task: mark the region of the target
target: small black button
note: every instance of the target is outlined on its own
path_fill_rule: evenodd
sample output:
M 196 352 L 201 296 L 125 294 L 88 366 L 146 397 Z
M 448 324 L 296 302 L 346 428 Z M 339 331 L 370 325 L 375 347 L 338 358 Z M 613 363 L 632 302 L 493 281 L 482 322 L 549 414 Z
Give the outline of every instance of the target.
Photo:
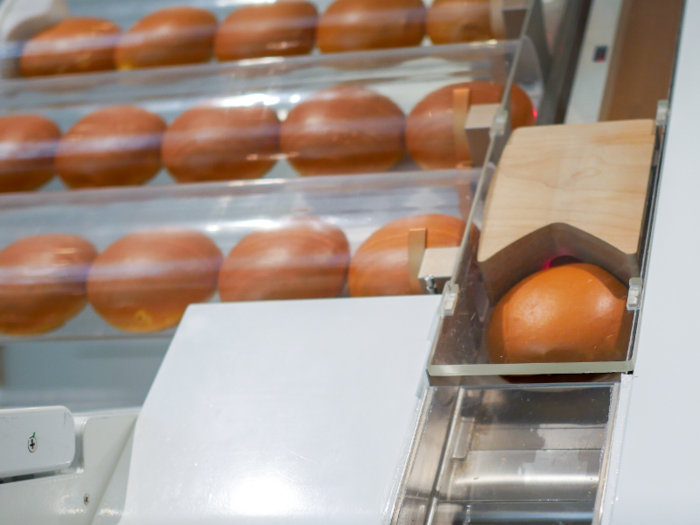
M 606 46 L 598 46 L 595 48 L 594 57 L 594 62 L 603 62 L 606 60 L 608 47 Z

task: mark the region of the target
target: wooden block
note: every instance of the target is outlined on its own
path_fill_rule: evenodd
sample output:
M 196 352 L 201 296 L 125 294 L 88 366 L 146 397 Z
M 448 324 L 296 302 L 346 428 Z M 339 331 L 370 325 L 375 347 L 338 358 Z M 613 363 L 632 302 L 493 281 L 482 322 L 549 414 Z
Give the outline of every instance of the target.
M 644 218 L 655 139 L 653 120 L 633 120 L 586 124 L 545 126 L 520 128 L 513 133 L 504 151 L 491 183 L 485 204 L 482 230 L 477 258 L 492 303 L 511 287 L 526 276 L 542 268 L 548 260 L 559 255 L 570 255 L 587 262 L 603 267 L 625 283 L 639 273 L 639 259 Z
M 453 129 L 455 141 L 455 154 L 460 166 L 468 167 L 472 167 L 472 159 L 469 145 L 465 131 L 465 125 L 470 108 L 471 92 L 470 88 L 453 89 L 453 108 L 454 112 L 453 121 Z

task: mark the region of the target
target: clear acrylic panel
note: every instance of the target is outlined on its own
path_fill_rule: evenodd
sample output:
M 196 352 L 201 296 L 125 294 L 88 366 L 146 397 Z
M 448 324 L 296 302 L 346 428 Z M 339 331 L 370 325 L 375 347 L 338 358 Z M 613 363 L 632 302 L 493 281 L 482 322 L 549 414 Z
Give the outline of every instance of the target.
M 188 2 L 186 6 L 205 11 L 197 17 L 180 15 L 177 26 L 179 38 L 192 41 L 192 45 L 206 48 L 189 60 L 204 63 L 219 60 L 247 59 L 278 55 L 295 56 L 307 54 L 319 55 L 321 47 L 325 53 L 336 51 L 335 46 L 324 45 L 323 41 L 333 41 L 332 32 L 327 30 L 321 36 L 315 29 L 317 25 L 328 25 L 330 20 L 320 21 L 317 15 L 324 15 L 334 0 L 309 0 L 304 8 L 299 8 L 274 21 L 278 24 L 276 33 L 271 18 L 277 14 L 272 3 L 253 0 L 198 0 Z M 8 78 L 30 74 L 31 70 L 21 70 L 19 64 L 21 55 L 32 56 L 32 50 L 24 45 L 26 41 L 68 19 L 79 17 L 89 17 L 102 19 L 111 24 L 110 31 L 99 37 L 86 40 L 88 48 L 104 48 L 106 54 L 119 57 L 112 49 L 124 43 L 123 35 L 128 33 L 139 21 L 164 9 L 178 7 L 168 0 L 128 0 L 121 2 L 78 0 L 24 0 L 20 2 L 6 2 L 0 17 L 4 42 L 0 46 L 0 53 L 3 57 L 3 77 Z M 216 43 L 218 33 L 227 33 L 222 23 L 229 16 L 242 9 L 249 12 L 244 16 L 251 36 L 255 34 L 254 24 L 259 22 L 250 8 L 261 10 L 257 17 L 267 18 L 265 38 L 272 40 L 262 47 L 257 39 L 257 47 L 239 48 L 237 53 L 225 55 Z M 400 20 L 408 18 L 416 23 L 395 27 L 394 34 L 401 29 L 411 36 L 400 44 L 417 47 L 434 45 L 430 39 L 431 31 L 421 21 L 433 4 L 433 0 L 424 0 L 425 12 L 420 3 L 408 4 L 401 10 L 375 11 L 375 19 L 388 16 Z M 474 41 L 486 41 L 493 38 L 504 39 L 502 21 L 491 22 L 497 11 L 490 15 L 487 5 L 485 10 L 472 14 L 472 24 L 483 29 L 467 36 Z M 544 18 L 548 40 L 551 46 L 558 30 L 566 0 L 545 0 L 544 5 Z M 363 44 L 370 53 L 400 45 L 388 36 L 384 35 L 379 35 L 365 42 L 363 38 L 343 42 L 344 51 L 360 50 L 351 47 Z M 102 64 L 102 68 L 130 68 L 134 66 L 117 58 L 116 63 Z M 440 12 L 440 6 L 432 15 L 432 21 L 454 15 L 454 11 Z M 370 19 L 358 16 L 352 22 L 372 26 Z M 228 26 L 228 31 L 232 31 L 241 26 Z M 341 25 L 334 32 L 344 32 Z M 154 63 L 146 62 L 146 66 L 156 67 Z M 300 27 L 304 29 L 304 36 L 300 37 Z M 381 27 L 379 22 L 374 22 L 374 28 Z M 455 42 L 441 40 L 440 44 Z M 351 23 L 351 16 L 344 23 Z M 200 17 L 199 26 L 194 22 Z M 382 36 L 387 40 L 380 44 Z M 378 3 L 375 9 L 382 8 Z M 173 45 L 172 37 L 168 44 Z
M 282 236 L 260 238 L 261 246 L 248 244 L 231 259 L 242 264 L 249 278 L 236 283 L 235 298 L 335 297 L 348 294 L 345 283 L 349 258 L 373 232 L 395 219 L 435 213 L 460 218 L 467 217 L 478 171 L 455 171 L 402 173 L 378 176 L 372 175 L 198 185 L 158 188 L 30 194 L 0 198 L 0 220 L 7 226 L 0 237 L 0 247 L 17 246 L 36 235 L 63 234 L 80 237 L 101 255 L 81 263 L 75 261 L 49 262 L 31 259 L 29 268 L 19 267 L 3 254 L 3 294 L 23 308 L 29 318 L 5 309 L 1 341 L 57 340 L 172 337 L 173 329 L 159 329 L 146 318 L 142 328 L 118 329 L 105 322 L 89 305 L 72 318 L 66 314 L 63 327 L 46 330 L 41 319 L 55 319 L 56 311 L 47 315 L 41 297 L 60 297 L 54 301 L 67 301 L 65 286 L 78 286 L 71 293 L 84 297 L 86 273 L 94 274 L 97 261 L 112 261 L 100 263 L 96 282 L 115 282 L 144 294 L 147 289 L 172 301 L 183 301 L 195 284 L 177 281 L 181 272 L 200 286 L 201 275 L 212 273 L 213 283 L 207 284 L 209 292 L 190 302 L 206 301 L 215 291 L 216 275 L 222 259 L 243 239 L 257 232 L 282 232 Z M 119 239 L 144 234 L 157 243 L 168 232 L 187 232 L 188 238 L 173 238 L 172 243 L 189 245 L 198 255 L 177 255 L 178 251 L 167 243 L 153 247 L 134 244 L 127 250 Z M 268 242 L 288 246 L 295 243 L 294 233 L 312 236 L 296 256 L 295 247 L 266 252 Z M 132 311 L 142 300 L 121 298 L 114 306 Z M 30 285 L 38 301 L 21 301 L 16 295 Z M 216 257 L 214 269 L 196 266 L 202 257 Z M 315 234 L 333 245 L 332 255 L 322 255 L 330 248 L 316 245 Z M 269 266 L 277 269 L 267 276 L 267 282 L 255 271 Z M 119 255 L 111 248 L 107 257 L 104 250 L 117 244 L 127 251 Z M 51 257 L 58 257 L 64 248 L 51 246 Z M 112 324 L 124 326 L 113 311 Z M 26 257 L 39 257 L 25 245 Z M 149 309 L 128 315 L 151 315 Z M 172 283 L 158 281 L 172 274 Z M 171 327 L 177 324 L 175 319 L 164 320 Z M 119 293 L 112 289 L 95 293 Z M 156 257 L 149 262 L 138 257 Z
M 636 354 L 637 337 L 643 306 L 640 299 L 636 304 L 628 303 L 627 312 L 629 327 L 620 330 L 623 346 L 626 350 L 623 360 L 577 362 L 550 362 L 498 364 L 489 362 L 486 332 L 491 315 L 496 305 L 491 302 L 477 258 L 484 209 L 491 180 L 496 171 L 500 153 L 508 135 L 498 136 L 492 144 L 490 161 L 483 169 L 475 196 L 469 224 L 471 234 L 465 237 L 462 247 L 462 259 L 452 281 L 460 286 L 454 314 L 443 317 L 429 360 L 428 373 L 437 381 L 469 376 L 490 376 L 496 383 L 504 381 L 496 376 L 556 374 L 591 374 L 590 380 L 599 380 L 595 375 L 633 371 Z M 639 287 L 636 293 L 642 293 L 643 282 L 646 276 L 658 187 L 658 172 L 665 135 L 662 127 L 656 129 L 653 159 L 645 201 L 639 244 L 639 273 L 632 276 Z M 541 261 L 544 268 L 561 255 L 567 254 L 549 254 L 550 259 Z M 595 263 L 595 261 L 562 260 L 563 265 L 572 262 Z
M 46 160 L 59 173 L 42 190 L 132 184 L 168 184 L 176 182 L 289 177 L 438 169 L 420 149 L 418 133 L 433 121 L 404 120 L 426 96 L 450 85 L 475 81 L 494 82 L 499 85 L 483 84 L 494 101 L 499 102 L 519 43 L 508 41 L 391 50 L 380 53 L 351 53 L 318 57 L 273 58 L 237 63 L 162 69 L 3 81 L 0 91 L 4 101 L 0 116 L 35 114 L 54 122 L 64 137 L 59 141 L 44 139 L 38 152 L 32 150 L 19 154 Z M 542 77 L 533 51 L 528 46 L 515 75 L 526 95 L 522 100 L 535 113 L 542 97 Z M 325 111 L 323 134 L 312 126 L 313 111 Z M 468 154 L 450 167 L 469 166 L 472 157 Z M 449 141 L 455 140 L 452 121 L 447 118 Z M 350 137 L 354 125 L 359 134 Z M 132 169 L 126 175 L 126 162 Z M 124 105 L 135 107 L 112 109 Z

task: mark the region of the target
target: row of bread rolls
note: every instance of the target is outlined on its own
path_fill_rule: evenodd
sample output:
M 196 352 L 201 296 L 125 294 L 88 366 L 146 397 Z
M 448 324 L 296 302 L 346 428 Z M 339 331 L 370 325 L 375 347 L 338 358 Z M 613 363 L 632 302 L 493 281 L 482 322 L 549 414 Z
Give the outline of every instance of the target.
M 417 164 L 424 169 L 451 169 L 471 166 L 469 147 L 455 128 L 455 93 L 468 91 L 471 104 L 500 103 L 504 89 L 501 84 L 487 81 L 474 81 L 449 85 L 429 94 L 416 105 L 407 117 L 392 100 L 369 89 L 353 86 L 342 86 L 320 91 L 294 106 L 282 123 L 273 108 L 260 103 L 249 106 L 223 107 L 215 102 L 201 104 L 182 113 L 168 126 L 161 117 L 137 106 L 114 106 L 100 109 L 80 119 L 63 136 L 55 122 L 38 115 L 15 115 L 0 117 L 0 191 L 26 191 L 39 188 L 53 177 L 55 171 L 69 188 L 139 185 L 153 178 L 163 165 L 177 182 L 198 182 L 260 178 L 284 157 L 301 176 L 385 172 L 403 159 L 406 150 Z M 511 93 L 512 128 L 534 124 L 533 107 L 527 94 L 514 84 Z
M 153 12 L 139 21 L 125 33 L 116 24 L 104 19 L 81 17 L 69 18 L 37 34 L 24 45 L 19 64 L 22 76 L 36 76 L 143 68 L 208 62 L 214 57 L 222 61 L 271 56 L 307 55 L 317 44 L 320 51 L 326 53 L 419 46 L 426 32 L 435 44 L 492 39 L 489 0 L 434 0 L 427 12 L 422 0 L 335 0 L 320 17 L 314 4 L 304 0 L 278 0 L 273 3 L 258 3 L 237 8 L 219 24 L 215 15 L 206 10 L 192 7 L 172 7 Z
M 239 241 L 225 258 L 213 240 L 197 231 L 177 228 L 150 230 L 130 234 L 114 242 L 99 254 L 90 242 L 76 235 L 46 234 L 23 238 L 0 250 L 0 333 L 16 336 L 42 334 L 59 328 L 76 315 L 89 303 L 104 320 L 120 330 L 139 333 L 160 331 L 177 325 L 189 304 L 208 301 L 217 290 L 222 301 L 240 301 L 339 297 L 347 291 L 351 297 L 412 294 L 408 265 L 408 231 L 417 228 L 427 229 L 427 247 L 459 247 L 465 228 L 465 222 L 452 216 L 433 214 L 398 219 L 375 231 L 352 256 L 345 234 L 337 227 L 313 217 L 282 220 L 275 228 L 251 233 Z

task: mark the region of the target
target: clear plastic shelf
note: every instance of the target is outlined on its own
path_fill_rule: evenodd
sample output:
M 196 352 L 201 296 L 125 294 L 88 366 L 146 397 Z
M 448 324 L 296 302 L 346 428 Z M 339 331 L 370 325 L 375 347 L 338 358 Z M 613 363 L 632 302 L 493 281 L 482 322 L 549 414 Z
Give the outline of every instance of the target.
M 118 240 L 144 232 L 156 232 L 151 239 L 156 243 L 169 231 L 189 231 L 200 240 L 176 240 L 191 246 L 214 245 L 223 258 L 251 234 L 291 227 L 278 239 L 271 237 L 240 252 L 233 259 L 244 266 L 238 269 L 246 286 L 263 288 L 266 292 L 253 296 L 261 298 L 347 297 L 346 276 L 350 257 L 371 234 L 389 222 L 406 217 L 430 214 L 440 214 L 464 219 L 469 213 L 471 198 L 478 174 L 477 170 L 446 171 L 290 179 L 272 179 L 214 184 L 84 191 L 0 196 L 0 220 L 9 226 L 0 237 L 0 249 L 33 235 L 66 234 L 80 237 L 101 254 Z M 0 344 L 23 343 L 29 341 L 59 341 L 170 338 L 174 329 L 151 330 L 148 325 L 123 328 L 118 312 L 104 313 L 111 322 L 107 322 L 89 305 L 61 327 L 41 333 L 34 327 L 21 336 L 1 336 Z M 189 272 L 188 268 L 205 255 L 195 257 L 159 255 L 145 268 L 138 255 L 106 260 L 94 280 L 111 282 L 113 275 L 129 274 L 132 264 L 137 265 L 139 283 L 120 284 L 167 298 L 171 286 L 151 280 L 162 272 Z M 12 268 L 5 263 L 1 293 L 12 294 L 12 287 L 29 279 L 50 291 L 57 276 L 42 278 L 42 266 L 37 267 L 36 276 L 24 268 L 14 282 Z M 293 243 L 293 235 L 300 232 L 308 237 L 301 245 L 311 252 L 269 251 L 265 243 Z M 274 283 L 261 282 L 256 270 L 272 263 Z M 329 239 L 345 245 L 329 255 L 324 243 Z M 57 278 L 64 284 L 75 275 L 86 276 L 67 270 Z M 246 262 L 258 248 L 263 248 L 263 259 Z M 172 288 L 186 292 L 188 284 L 175 280 Z M 198 284 L 203 271 L 196 270 L 189 278 Z M 229 300 L 251 300 L 245 291 Z M 172 248 L 166 243 L 155 252 L 167 254 Z M 210 289 L 211 301 L 220 300 L 215 288 Z M 87 262 L 90 275 L 98 263 Z M 91 302 L 105 308 L 93 293 Z M 127 253 L 142 253 L 147 250 L 135 248 Z M 0 324 L 10 321 L 6 311 Z M 308 220 L 311 230 L 296 230 L 306 225 Z M 127 310 L 132 299 L 122 299 Z M 286 257 L 284 264 L 275 262 L 278 257 Z M 320 269 L 318 275 L 314 274 L 316 264 Z
M 345 175 L 354 172 L 413 171 L 425 166 L 404 144 L 409 133 L 401 122 L 426 96 L 444 87 L 464 82 L 485 81 L 505 85 L 519 46 L 517 41 L 491 42 L 397 49 L 376 53 L 362 52 L 331 55 L 257 59 L 239 62 L 40 78 L 7 80 L 0 83 L 0 94 L 4 102 L 0 116 L 34 113 L 53 121 L 65 136 L 59 142 L 54 165 L 59 174 L 41 190 L 64 189 L 66 184 L 76 187 L 123 184 L 123 178 L 108 180 L 94 174 L 83 155 L 101 155 L 100 161 L 121 155 L 151 155 L 164 166 L 153 175 L 153 169 L 143 176 L 147 185 L 161 185 L 181 181 L 206 181 L 216 177 L 234 179 L 261 177 L 275 179 L 317 174 Z M 290 113 L 305 122 L 296 109 L 317 100 L 342 88 L 355 94 L 338 96 L 336 105 L 361 107 L 363 97 L 385 109 L 380 113 L 367 113 L 376 121 L 371 125 L 381 135 L 367 144 L 344 146 L 346 150 L 376 148 L 381 162 L 360 163 L 347 161 L 310 172 L 294 161 L 298 156 L 313 155 L 326 160 L 347 154 L 330 151 L 331 145 L 293 142 L 284 138 L 306 132 L 305 124 L 288 121 Z M 178 165 L 202 163 L 203 156 L 177 160 L 170 151 L 180 150 L 180 146 L 165 147 L 172 137 L 195 135 L 213 133 L 212 141 L 228 140 L 221 134 L 238 133 L 249 141 L 240 141 L 235 159 L 221 160 L 235 166 L 230 174 L 195 173 L 194 168 L 187 168 L 185 174 L 178 173 Z M 97 137 L 107 137 L 101 142 L 74 128 L 76 123 L 94 114 L 103 127 L 109 127 L 116 117 L 96 112 L 120 105 L 131 105 L 153 114 L 139 117 L 148 121 L 125 138 L 116 139 L 106 131 Z M 245 108 L 266 113 L 263 121 L 256 113 L 248 124 L 226 131 L 223 124 L 185 124 L 179 117 L 197 106 L 235 113 Z M 542 97 L 543 81 L 532 46 L 524 44 L 514 76 L 536 112 Z M 356 110 L 357 116 L 331 116 L 339 126 L 358 126 L 364 130 L 370 126 L 361 108 Z M 501 88 L 492 86 L 496 102 L 500 102 Z

